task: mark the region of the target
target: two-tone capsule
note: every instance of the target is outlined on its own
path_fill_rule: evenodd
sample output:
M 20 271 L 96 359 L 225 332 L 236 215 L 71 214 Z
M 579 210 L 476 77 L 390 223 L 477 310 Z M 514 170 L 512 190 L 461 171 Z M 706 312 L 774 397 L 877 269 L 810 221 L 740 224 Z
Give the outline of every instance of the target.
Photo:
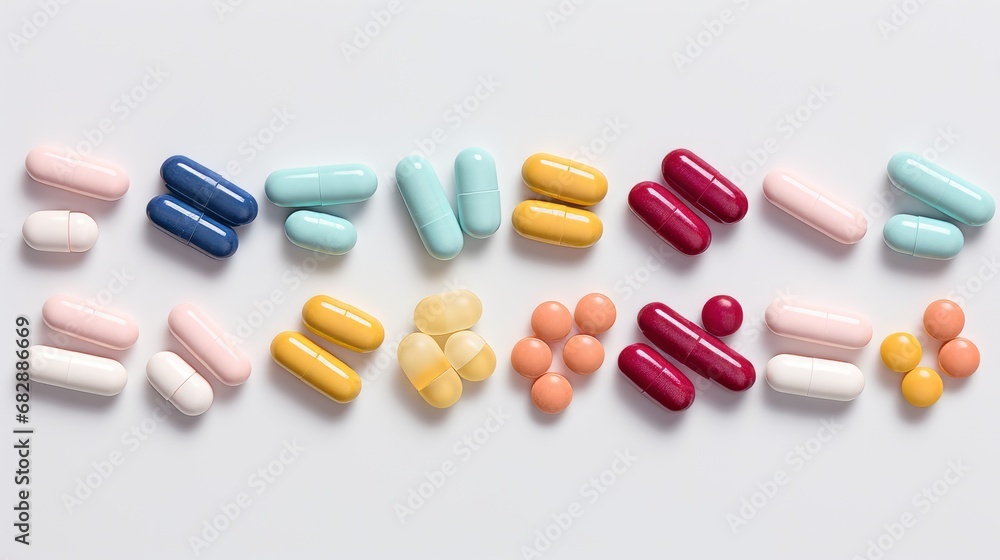
M 956 226 L 946 221 L 906 214 L 898 214 L 889 219 L 883 229 L 883 239 L 888 247 L 900 253 L 929 259 L 944 260 L 953 258 L 959 254 L 964 245 L 964 235 Z
M 696 255 L 705 251 L 709 246 L 712 238 L 711 231 L 706 223 L 672 193 L 664 187 L 654 182 L 646 181 L 634 186 L 628 196 L 628 204 L 633 213 L 659 237 L 670 246 L 687 255 Z
M 400 343 L 397 350 L 397 356 L 400 367 L 408 380 L 427 403 L 436 408 L 448 408 L 457 402 L 461 396 L 463 388 L 461 378 L 449 362 L 445 353 L 431 336 L 422 332 L 408 334 Z
M 398 163 L 395 172 L 397 186 L 421 240 L 430 255 L 440 260 L 450 260 L 460 253 L 464 244 L 463 232 L 436 173 L 429 162 L 421 156 L 416 155 L 405 158 Z
M 767 174 L 763 181 L 763 191 L 766 198 L 776 206 L 792 216 L 834 240 L 844 244 L 854 244 L 861 240 L 867 232 L 867 220 L 861 211 L 828 190 L 807 181 L 785 170 L 774 170 Z

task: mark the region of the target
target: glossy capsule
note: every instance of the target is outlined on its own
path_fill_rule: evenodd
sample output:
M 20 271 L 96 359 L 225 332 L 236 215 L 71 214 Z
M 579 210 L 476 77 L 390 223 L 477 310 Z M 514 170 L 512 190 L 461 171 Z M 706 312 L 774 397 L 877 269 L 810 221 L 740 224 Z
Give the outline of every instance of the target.
M 225 331 L 203 311 L 192 304 L 183 303 L 174 307 L 168 315 L 167 324 L 170 332 L 208 371 L 223 383 L 229 386 L 236 386 L 245 382 L 251 374 L 251 361 L 244 351 L 228 341 Z
M 663 303 L 656 302 L 645 305 L 639 312 L 637 322 L 642 333 L 657 347 L 696 373 L 714 381 L 731 391 L 743 391 L 748 389 L 755 383 L 756 375 L 753 365 L 744 357 L 722 342 Z
M 204 212 L 171 195 L 157 195 L 147 205 L 147 216 L 156 228 L 184 244 L 192 247 L 209 257 L 220 259 L 232 256 L 238 248 L 238 239 L 234 230 L 228 226 L 216 221 Z
M 409 381 L 427 403 L 436 408 L 448 408 L 458 401 L 462 393 L 462 382 L 460 376 L 450 364 L 443 350 L 431 336 L 424 333 L 411 333 L 400 342 L 397 352 L 397 356 L 400 367 Z
M 902 254 L 937 260 L 948 260 L 958 255 L 964 246 L 964 235 L 955 225 L 941 220 L 905 214 L 898 214 L 889 219 L 883 229 L 883 238 L 886 245 L 891 249 Z
M 373 316 L 353 306 L 326 295 L 318 295 L 307 300 L 302 309 L 302 321 L 310 331 L 327 340 L 355 352 L 370 352 L 378 348 L 384 340 L 384 329 L 381 323 Z
M 182 413 L 189 416 L 197 416 L 207 412 L 214 400 L 214 392 L 209 382 L 189 364 L 174 352 L 165 351 L 152 355 L 146 366 L 147 380 L 162 397 L 173 405 Z
M 139 328 L 137 322 L 126 313 L 116 310 L 97 309 L 85 299 L 65 294 L 56 294 L 45 301 L 42 307 L 42 319 L 49 328 L 72 337 L 115 350 L 124 350 L 133 346 L 139 337 Z
M 397 186 L 421 240 L 430 255 L 440 260 L 450 260 L 459 254 L 463 248 L 464 240 L 462 231 L 437 175 L 431 165 L 425 158 L 416 155 L 405 158 L 398 163 L 395 172 Z
M 665 181 L 690 204 L 717 222 L 730 224 L 740 221 L 748 212 L 748 201 L 746 196 L 737 186 L 698 156 L 686 149 L 677 149 L 667 154 L 662 161 L 661 170 Z
M 872 326 L 869 320 L 860 314 L 820 304 L 779 298 L 775 300 L 766 308 L 764 319 L 769 330 L 779 336 L 830 346 L 852 349 L 862 348 L 870 342 L 873 334 Z
M 527 158 L 522 167 L 522 178 L 527 187 L 538 194 L 571 204 L 582 206 L 592 206 L 602 201 L 608 191 L 608 183 L 605 175 L 593 167 L 569 159 L 543 153 L 538 153 Z
M 675 249 L 687 255 L 696 255 L 702 253 L 709 247 L 712 236 L 707 224 L 666 188 L 654 182 L 646 181 L 634 186 L 628 196 L 628 204 L 633 213 L 662 240 Z
M 290 242 L 301 248 L 329 255 L 342 255 L 350 251 L 355 245 L 357 241 L 357 232 L 353 224 L 347 220 L 333 215 L 307 210 L 299 210 L 289 215 L 286 219 L 284 225 L 284 232 Z
M 122 364 L 112 359 L 41 345 L 35 345 L 28 348 L 29 358 L 29 380 L 41 383 L 102 396 L 112 396 L 122 392 L 127 382 L 127 373 Z
M 203 165 L 185 156 L 177 155 L 166 159 L 162 165 L 160 172 L 167 188 L 172 194 L 194 206 L 206 211 L 220 221 L 230 226 L 238 226 L 248 224 L 256 218 L 258 211 L 257 201 L 252 195 Z
M 458 219 L 463 231 L 471 237 L 482 239 L 490 236 L 498 230 L 502 219 L 497 173 L 494 158 L 483 148 L 466 148 L 459 153 L 455 161 L 455 177 Z
M 482 302 L 472 291 L 459 289 L 445 292 L 426 297 L 419 302 L 415 308 L 413 317 L 415 326 L 422 332 L 434 336 L 442 335 L 469 329 L 482 317 Z
M 129 176 L 119 165 L 79 156 L 67 150 L 49 146 L 40 146 L 31 150 L 25 159 L 25 167 L 29 176 L 36 181 L 48 185 L 93 198 L 108 201 L 118 200 L 125 195 L 129 187 Z
M 444 346 L 444 351 L 449 363 L 456 371 L 460 377 L 466 380 L 475 382 L 484 380 L 491 376 L 496 367 L 496 357 L 495 353 L 486 341 L 479 335 L 472 331 L 465 330 L 454 333 L 449 336 Z
M 890 181 L 899 189 L 950 217 L 968 225 L 980 226 L 990 221 L 995 214 L 995 201 L 988 192 L 932 162 L 916 154 L 908 152 L 902 152 L 895 155 L 890 159 L 887 170 Z
M 864 375 L 858 367 L 851 363 L 789 354 L 780 354 L 773 357 L 768 363 L 765 370 L 765 378 L 769 386 L 778 392 L 837 401 L 850 401 L 860 395 L 865 385 Z
M 763 191 L 766 198 L 776 206 L 792 216 L 834 240 L 844 244 L 854 244 L 861 240 L 867 232 L 867 220 L 861 211 L 832 192 L 809 182 L 785 170 L 774 170 L 767 174 L 763 181 Z
M 22 236 L 26 244 L 33 249 L 46 252 L 79 253 L 88 251 L 96 244 L 99 234 L 99 228 L 94 219 L 85 213 L 63 210 L 35 211 L 26 219 L 22 227 Z
M 270 353 L 275 362 L 287 371 L 330 399 L 339 403 L 346 403 L 352 401 L 359 395 L 362 385 L 361 379 L 355 371 L 343 362 L 298 332 L 284 331 L 273 338 L 270 348 Z
M 603 235 L 603 225 L 599 218 L 591 212 L 556 203 L 552 203 L 536 200 L 526 200 L 517 205 L 512 216 L 512 222 L 517 233 L 528 239 L 558 246 L 582 248 L 593 246 Z
M 635 343 L 624 348 L 619 355 L 618 368 L 630 383 L 641 393 L 666 410 L 676 412 L 684 410 L 691 406 L 695 398 L 695 389 L 692 383 L 680 370 L 652 348 L 642 343 Z
M 299 208 L 355 203 L 370 199 L 377 190 L 377 175 L 368 165 L 357 163 L 319 166 L 277 170 L 269 174 L 265 181 L 265 195 L 275 206 Z

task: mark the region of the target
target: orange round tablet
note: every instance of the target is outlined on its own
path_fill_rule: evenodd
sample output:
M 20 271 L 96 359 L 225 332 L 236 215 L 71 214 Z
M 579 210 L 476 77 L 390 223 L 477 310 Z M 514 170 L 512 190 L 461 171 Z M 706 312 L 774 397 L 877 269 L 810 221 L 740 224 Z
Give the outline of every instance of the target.
M 572 327 L 573 319 L 568 309 L 563 304 L 553 301 L 547 301 L 536 307 L 531 316 L 531 328 L 538 338 L 549 342 L 561 340 L 568 335 Z
M 515 371 L 526 378 L 535 379 L 547 372 L 552 362 L 552 352 L 548 344 L 538 338 L 528 337 L 520 340 L 515 344 L 511 352 L 511 364 Z
M 617 315 L 616 307 L 609 297 L 599 293 L 592 293 L 584 296 L 578 303 L 574 311 L 574 319 L 581 332 L 592 335 L 603 333 L 610 329 L 615 322 Z
M 558 373 L 549 372 L 536 379 L 531 388 L 531 398 L 534 405 L 541 411 L 547 414 L 555 414 L 563 411 L 570 403 L 572 399 L 572 387 L 567 379 Z
M 954 378 L 965 378 L 971 376 L 979 367 L 981 358 L 979 350 L 974 343 L 964 338 L 955 338 L 945 343 L 940 349 L 938 356 L 940 368 L 947 375 Z
M 965 317 L 963 310 L 953 301 L 943 299 L 932 302 L 926 309 L 923 318 L 924 327 L 927 333 L 932 337 L 939 340 L 946 341 L 953 339 L 959 335 L 964 327 Z
M 604 348 L 600 342 L 592 336 L 584 334 L 579 334 L 571 337 L 565 344 L 562 351 L 563 360 L 567 367 L 575 373 L 586 375 L 597 371 L 603 363 L 605 356 Z

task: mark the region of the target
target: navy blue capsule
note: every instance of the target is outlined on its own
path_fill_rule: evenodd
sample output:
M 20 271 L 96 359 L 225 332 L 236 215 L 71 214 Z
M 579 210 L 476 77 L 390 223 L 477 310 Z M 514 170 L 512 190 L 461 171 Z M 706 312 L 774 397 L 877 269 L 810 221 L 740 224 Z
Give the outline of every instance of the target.
M 184 156 L 176 155 L 165 160 L 161 167 L 161 175 L 168 190 L 179 198 L 209 213 L 228 225 L 237 226 L 248 224 L 256 218 L 258 211 L 257 202 L 253 196 L 208 168 Z
M 231 228 L 214 220 L 204 212 L 169 194 L 155 196 L 147 205 L 146 214 L 155 227 L 184 244 L 188 245 L 213 258 L 219 259 L 226 258 L 234 254 L 239 246 L 236 232 Z

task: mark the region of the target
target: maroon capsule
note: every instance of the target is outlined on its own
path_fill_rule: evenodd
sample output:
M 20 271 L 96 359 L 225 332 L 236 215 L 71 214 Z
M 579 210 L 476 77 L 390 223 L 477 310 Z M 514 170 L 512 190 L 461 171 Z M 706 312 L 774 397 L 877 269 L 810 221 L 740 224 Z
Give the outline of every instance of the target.
M 702 324 L 707 332 L 718 337 L 728 336 L 736 332 L 741 327 L 743 320 L 743 311 L 741 306 L 735 298 L 727 295 L 717 295 L 707 301 L 702 310 Z
M 711 241 L 711 231 L 705 222 L 670 191 L 657 183 L 648 181 L 639 183 L 632 188 L 628 196 L 628 204 L 634 214 L 665 242 L 682 253 L 689 255 L 696 255 L 706 251 Z
M 648 345 L 641 343 L 634 343 L 621 350 L 618 360 L 618 367 L 628 380 L 643 394 L 667 410 L 677 412 L 687 409 L 692 404 L 695 397 L 695 389 L 690 380 L 674 365 Z
M 641 332 L 657 347 L 696 373 L 714 381 L 731 391 L 743 391 L 748 389 L 755 383 L 756 375 L 753 365 L 746 359 L 724 343 L 679 314 L 663 303 L 655 302 L 646 305 L 640 310 L 637 320 Z
M 693 206 L 714 220 L 723 223 L 734 223 L 740 221 L 748 212 L 748 201 L 746 195 L 733 183 L 695 154 L 685 149 L 677 149 L 667 154 L 662 161 L 661 170 L 666 182 Z

